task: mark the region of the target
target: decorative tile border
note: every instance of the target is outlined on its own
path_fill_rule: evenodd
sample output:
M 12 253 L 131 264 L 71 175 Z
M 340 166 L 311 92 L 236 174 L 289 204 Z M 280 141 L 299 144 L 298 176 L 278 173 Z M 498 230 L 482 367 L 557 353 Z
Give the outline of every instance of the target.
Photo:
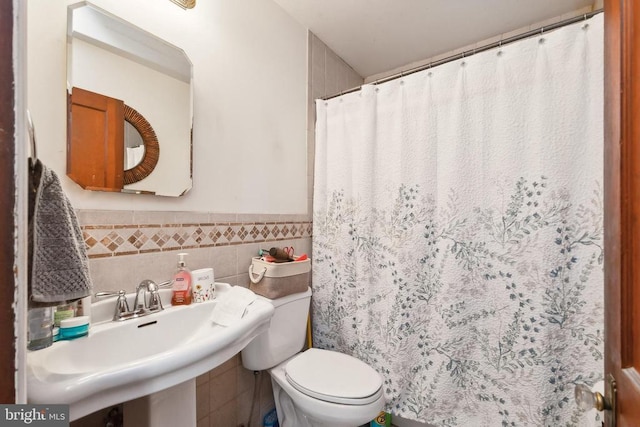
M 308 221 L 267 221 L 263 222 L 229 222 L 203 223 L 116 225 L 81 225 L 89 258 L 95 258 L 141 254 L 146 253 L 255 243 L 306 238 L 312 237 L 312 223 Z

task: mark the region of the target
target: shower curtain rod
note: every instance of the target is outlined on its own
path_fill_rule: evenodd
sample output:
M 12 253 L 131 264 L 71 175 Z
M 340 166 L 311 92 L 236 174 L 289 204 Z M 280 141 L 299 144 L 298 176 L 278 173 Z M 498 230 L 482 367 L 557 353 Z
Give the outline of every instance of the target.
M 602 8 L 588 13 L 564 20 L 532 30 L 492 43 L 457 54 L 403 71 L 391 75 L 374 81 L 368 84 L 376 85 L 397 79 L 418 72 L 460 59 L 517 41 L 538 35 L 584 20 L 584 21 L 604 11 Z M 328 100 L 346 94 L 359 91 L 362 86 L 359 86 L 322 98 L 324 100 Z

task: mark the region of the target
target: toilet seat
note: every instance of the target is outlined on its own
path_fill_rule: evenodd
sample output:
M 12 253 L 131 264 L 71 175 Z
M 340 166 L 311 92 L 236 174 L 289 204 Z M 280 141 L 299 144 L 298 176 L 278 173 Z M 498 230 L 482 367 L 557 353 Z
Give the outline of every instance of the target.
M 371 403 L 379 399 L 382 394 L 382 378 L 373 368 L 360 360 L 346 354 L 332 351 L 311 348 L 291 359 L 284 368 L 287 382 L 300 392 L 314 398 L 333 403 L 348 405 L 363 405 Z

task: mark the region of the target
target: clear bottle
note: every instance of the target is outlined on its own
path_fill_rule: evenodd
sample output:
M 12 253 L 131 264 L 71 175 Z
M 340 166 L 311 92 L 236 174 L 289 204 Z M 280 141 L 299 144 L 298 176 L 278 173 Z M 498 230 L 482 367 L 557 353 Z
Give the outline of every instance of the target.
M 53 319 L 53 307 L 35 307 L 28 309 L 28 337 L 27 348 L 30 350 L 38 350 L 50 346 L 53 341 L 52 333 Z
M 171 305 L 189 305 L 192 301 L 192 277 L 190 271 L 186 266 L 184 259 L 184 257 L 188 255 L 187 253 L 179 253 L 178 269 L 174 277 L 174 281 L 172 287 L 172 296 Z

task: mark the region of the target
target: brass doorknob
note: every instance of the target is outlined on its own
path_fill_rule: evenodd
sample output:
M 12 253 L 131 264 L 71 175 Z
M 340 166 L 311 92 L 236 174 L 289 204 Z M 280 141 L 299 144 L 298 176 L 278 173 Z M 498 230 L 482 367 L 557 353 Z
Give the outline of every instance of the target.
M 587 411 L 594 408 L 600 411 L 611 409 L 611 405 L 609 405 L 605 398 L 601 393 L 597 392 L 593 392 L 590 387 L 584 384 L 578 384 L 575 388 L 575 399 L 578 407 L 584 411 Z

